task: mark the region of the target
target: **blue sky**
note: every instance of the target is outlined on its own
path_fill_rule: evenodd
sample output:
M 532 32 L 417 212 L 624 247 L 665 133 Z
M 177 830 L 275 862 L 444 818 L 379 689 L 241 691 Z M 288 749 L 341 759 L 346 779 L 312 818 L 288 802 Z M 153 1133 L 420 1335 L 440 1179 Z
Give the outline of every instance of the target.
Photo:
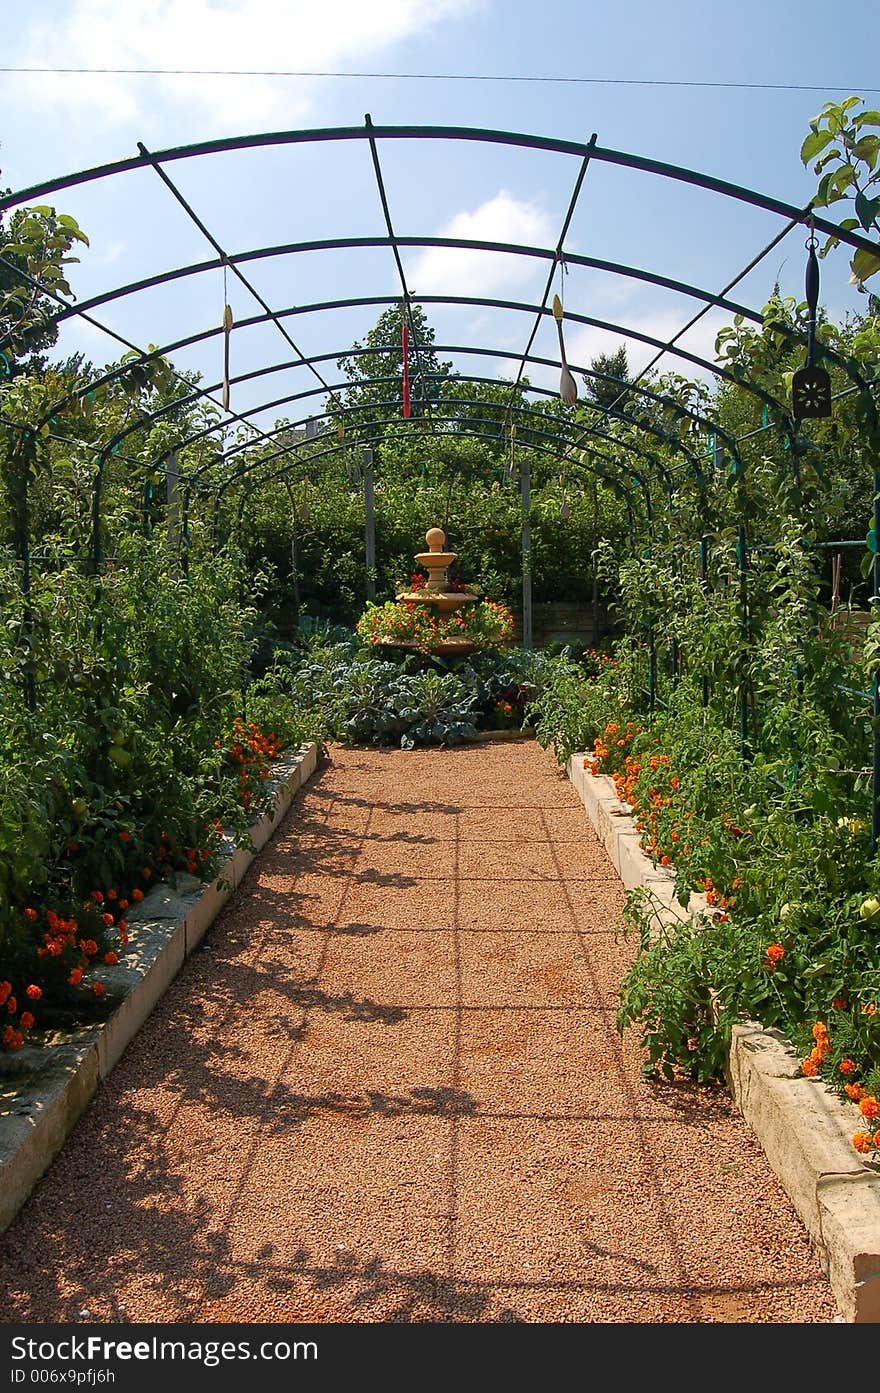
M 4 16 L 3 67 L 235 69 L 448 75 L 441 77 L 221 77 L 5 73 L 0 95 L 0 183 L 14 188 L 136 153 L 138 140 L 155 149 L 256 131 L 362 125 L 368 111 L 376 125 L 455 125 L 515 131 L 580 142 L 596 132 L 600 145 L 693 168 L 803 206 L 815 187 L 797 154 L 810 120 L 824 101 L 855 93 L 878 105 L 876 51 L 863 2 L 710 3 L 526 3 L 522 0 L 371 0 L 329 0 L 322 4 L 272 0 L 43 0 Z M 366 141 L 215 156 L 174 164 L 171 175 L 227 252 L 303 239 L 382 233 L 384 228 Z M 574 158 L 456 142 L 388 142 L 379 148 L 395 228 L 401 235 L 462 235 L 555 247 L 580 163 Z M 718 291 L 780 230 L 779 218 L 679 184 L 594 162 L 586 177 L 565 249 L 627 263 Z M 145 171 L 53 195 L 58 210 L 73 212 L 92 240 L 72 281 L 79 298 L 213 253 L 153 172 Z M 249 266 L 247 273 L 273 308 L 352 295 L 397 295 L 396 267 L 389 249 L 300 255 Z M 458 293 L 536 302 L 544 289 L 546 262 L 484 253 L 409 250 L 403 259 L 413 295 Z M 573 267 L 556 283 L 567 308 L 666 339 L 686 322 L 696 306 L 681 295 Z M 138 344 L 161 344 L 221 320 L 224 298 L 222 276 L 214 272 L 105 307 L 97 317 Z M 532 318 L 506 311 L 431 306 L 428 313 L 440 341 L 519 353 L 525 348 Z M 368 332 L 377 309 L 299 315 L 287 324 L 304 354 L 338 351 Z M 760 308 L 778 278 L 785 293 L 803 294 L 804 237 L 791 234 L 735 291 L 733 297 Z M 233 334 L 232 372 L 285 361 L 290 349 L 272 326 Z M 848 282 L 848 256 L 841 249 L 822 263 L 822 301 L 834 318 L 865 303 Z M 310 385 L 302 368 L 232 392 L 236 410 Z M 99 365 L 118 356 L 118 348 L 98 331 L 71 320 L 60 343 L 64 352 L 80 349 Z M 569 360 L 578 364 L 617 346 L 621 336 L 571 325 L 566 334 Z M 215 381 L 221 374 L 217 340 L 174 359 Z M 681 343 L 708 357 L 723 317 L 713 311 Z M 227 293 L 237 320 L 258 308 L 231 277 Z M 516 361 L 483 357 L 476 370 L 491 376 L 515 374 Z M 539 331 L 534 351 L 556 358 L 554 325 L 548 320 Z M 559 373 L 536 367 L 531 380 L 552 387 Z M 634 344 L 629 362 L 641 368 L 651 353 Z M 668 84 L 773 84 L 762 88 Z M 660 366 L 693 371 L 670 356 Z

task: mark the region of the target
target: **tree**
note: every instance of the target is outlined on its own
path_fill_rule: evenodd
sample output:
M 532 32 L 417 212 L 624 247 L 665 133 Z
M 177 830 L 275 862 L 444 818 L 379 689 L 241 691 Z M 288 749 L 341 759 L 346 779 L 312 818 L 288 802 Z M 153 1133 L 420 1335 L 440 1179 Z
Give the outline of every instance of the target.
M 57 337 L 55 321 L 59 303 L 52 296 L 73 298 L 66 276 L 66 265 L 79 260 L 70 254 L 74 242 L 88 243 L 88 239 L 69 214 L 57 214 L 53 207 L 41 206 L 15 211 L 6 227 L 0 219 L 0 349 L 9 361 L 39 353 L 55 344 Z M 41 288 L 49 290 L 53 296 L 41 293 Z
M 610 412 L 615 405 L 623 406 L 628 395 L 623 389 L 626 383 L 632 380 L 628 364 L 626 344 L 622 344 L 617 351 L 611 354 L 600 354 L 591 360 L 590 370 L 599 376 L 582 375 L 590 398 L 594 404 Z
M 349 353 L 339 358 L 336 364 L 352 384 L 343 393 L 345 431 L 365 439 L 374 437 L 380 422 L 403 414 L 403 306 L 397 303 L 383 312 L 363 343 L 355 341 Z M 412 304 L 407 319 L 408 341 L 407 361 L 412 417 L 419 418 L 430 414 L 431 403 L 438 401 L 442 393 L 444 380 L 450 375 L 451 363 L 441 363 L 433 350 L 435 334 L 420 305 Z
M 842 230 L 880 233 L 880 135 L 876 130 L 880 125 L 880 111 L 872 110 L 855 111 L 862 99 L 852 95 L 842 103 L 825 103 L 817 117 L 810 121 L 810 132 L 802 144 L 800 154 L 804 166 L 816 159 L 812 172 L 820 176 L 812 206 L 823 208 L 845 199 L 852 199 L 855 216 L 843 219 L 839 224 Z M 851 281 L 863 291 L 867 280 L 880 270 L 880 247 L 876 253 L 860 247 L 851 258 Z M 820 254 L 824 255 L 839 243 L 839 238 L 830 234 Z

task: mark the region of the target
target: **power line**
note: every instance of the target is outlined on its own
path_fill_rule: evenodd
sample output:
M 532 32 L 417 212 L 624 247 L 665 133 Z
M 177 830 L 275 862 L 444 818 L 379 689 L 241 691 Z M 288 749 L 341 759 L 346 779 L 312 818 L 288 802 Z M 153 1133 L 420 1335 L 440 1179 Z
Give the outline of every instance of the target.
M 164 76 L 208 77 L 328 78 L 557 84 L 659 87 L 836 93 L 857 91 L 873 94 L 880 92 L 880 88 L 866 87 L 857 84 L 830 86 L 826 85 L 743 82 L 717 82 L 697 80 L 639 79 L 538 75 L 407 72 L 380 72 L 311 70 L 139 68 L 21 66 L 0 66 L 0 72 L 8 74 Z

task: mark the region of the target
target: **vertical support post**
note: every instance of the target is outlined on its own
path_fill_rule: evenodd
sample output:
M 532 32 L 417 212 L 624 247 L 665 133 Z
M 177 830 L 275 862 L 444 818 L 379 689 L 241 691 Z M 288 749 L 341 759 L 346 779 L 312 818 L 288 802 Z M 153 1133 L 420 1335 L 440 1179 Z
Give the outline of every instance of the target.
M 17 446 L 10 447 L 12 456 L 17 466 L 14 503 L 15 533 L 19 559 L 21 563 L 21 592 L 23 601 L 22 630 L 26 651 L 23 667 L 25 704 L 29 711 L 36 711 L 36 687 L 33 640 L 34 630 L 34 616 L 31 599 L 31 563 L 29 533 L 29 468 L 36 454 L 36 439 L 32 432 L 22 435 Z
M 748 601 L 746 568 L 747 560 L 745 525 L 741 520 L 738 525 L 736 553 L 738 565 L 741 632 L 744 649 L 749 638 Z M 740 742 L 741 756 L 744 762 L 748 762 L 751 756 L 749 741 L 748 673 L 744 657 L 740 675 Z
M 179 465 L 176 451 L 172 451 L 168 456 L 166 462 L 167 533 L 170 549 L 176 553 L 180 550 L 180 510 L 178 490 L 179 480 Z
M 530 464 L 528 455 L 525 451 L 521 456 L 521 531 L 523 615 L 522 620 L 522 645 L 524 650 L 531 650 L 533 646 L 533 615 L 530 522 L 531 490 Z
M 368 601 L 374 600 L 376 595 L 375 518 L 374 513 L 374 478 L 372 465 L 373 453 L 372 448 L 366 447 L 363 453 L 364 482 L 365 531 L 366 597 Z
M 595 649 L 598 645 L 599 635 L 598 570 L 597 566 L 596 549 L 598 545 L 598 481 L 594 474 L 592 482 L 593 526 L 591 558 L 591 578 L 592 582 L 591 599 L 592 645 Z
M 702 586 L 705 590 L 708 585 L 708 540 L 705 535 L 700 538 L 700 573 Z M 702 697 L 702 707 L 709 707 L 709 683 L 708 674 L 704 671 L 701 681 Z
M 189 485 L 185 485 L 183 492 L 181 511 L 181 568 L 184 575 L 188 575 L 189 565 L 189 513 L 190 491 Z
M 96 472 L 93 480 L 92 501 L 92 525 L 91 554 L 92 572 L 96 577 L 100 572 L 102 559 L 101 548 L 100 513 L 103 477 L 106 459 L 103 453 L 98 457 Z
M 876 667 L 872 679 L 872 720 L 873 738 L 871 846 L 872 856 L 876 853 L 880 839 L 880 671 Z M 880 537 L 880 470 L 875 466 L 873 476 L 873 526 L 875 539 Z M 874 552 L 872 570 L 872 595 L 871 614 L 875 618 L 880 600 L 880 553 Z

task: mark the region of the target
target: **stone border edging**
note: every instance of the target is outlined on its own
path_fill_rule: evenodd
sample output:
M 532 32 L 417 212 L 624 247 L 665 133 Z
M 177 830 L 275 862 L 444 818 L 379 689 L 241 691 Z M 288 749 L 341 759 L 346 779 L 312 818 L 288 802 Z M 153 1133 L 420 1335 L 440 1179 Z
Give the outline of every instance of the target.
M 313 775 L 318 763 L 318 745 L 309 742 L 276 762 L 269 788 L 275 799 L 273 808 L 249 827 L 251 847 L 235 847 L 231 838 L 227 839 L 229 854 L 217 876 L 207 886 L 192 876 L 176 875 L 173 886 L 164 882 L 153 887 L 138 907 L 127 914 L 131 939 L 117 966 L 101 972 L 112 993 L 122 998 L 105 1023 L 66 1034 L 57 1033 L 47 1044 L 28 1044 L 14 1054 L 0 1056 L 0 1234 L 8 1227 L 86 1109 L 102 1079 L 108 1075 L 242 879 L 256 855 L 269 840 L 289 808 L 296 792 Z
M 801 1076 L 796 1051 L 779 1031 L 748 1022 L 734 1026 L 726 1071 L 729 1090 L 761 1146 L 807 1230 L 810 1242 L 827 1274 L 843 1320 L 852 1323 L 880 1322 L 880 1170 L 860 1160 L 850 1141 L 862 1120 L 854 1105 L 847 1105 L 819 1080 Z M 620 801 L 610 777 L 592 774 L 584 767 L 585 753 L 575 753 L 567 760 L 566 773 L 583 803 L 588 818 L 628 890 L 643 887 L 651 892 L 657 921 L 693 918 L 708 907 L 704 895 L 693 894 L 687 910 L 675 899 L 674 873 L 654 864 L 641 847 L 639 835 L 627 805 Z

